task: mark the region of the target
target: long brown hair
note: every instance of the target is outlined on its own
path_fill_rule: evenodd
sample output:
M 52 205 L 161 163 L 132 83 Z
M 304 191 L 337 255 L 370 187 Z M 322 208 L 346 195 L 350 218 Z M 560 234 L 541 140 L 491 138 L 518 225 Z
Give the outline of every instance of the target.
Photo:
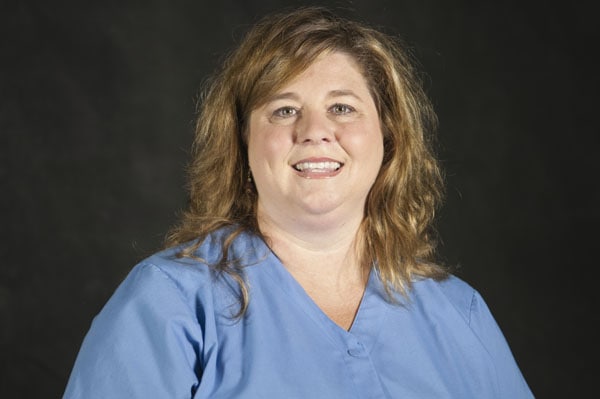
M 256 220 L 256 192 L 247 179 L 249 172 L 246 141 L 246 125 L 251 111 L 261 105 L 265 99 L 303 71 L 323 52 L 342 51 L 355 59 L 369 86 L 380 116 L 384 143 L 384 160 L 378 176 L 367 198 L 360 235 L 364 240 L 362 258 L 366 263 L 375 265 L 388 292 L 396 291 L 406 294 L 414 277 L 419 276 L 440 279 L 446 277 L 448 271 L 434 263 L 435 242 L 432 225 L 436 209 L 441 201 L 443 188 L 440 170 L 431 150 L 430 139 L 436 125 L 436 118 L 429 101 L 424 93 L 409 53 L 400 41 L 360 23 L 339 17 L 326 9 L 309 7 L 264 17 L 247 34 L 237 49 L 230 54 L 219 71 L 209 83 L 201 100 L 189 173 L 190 203 L 180 222 L 168 235 L 167 245 L 176 245 L 194 240 L 195 244 L 184 247 L 180 256 L 192 256 L 202 241 L 212 232 L 226 226 L 231 227 L 222 244 L 222 259 L 217 263 L 209 266 L 235 277 L 241 288 L 241 306 L 239 315 L 243 314 L 248 304 L 248 294 L 243 277 L 243 266 L 228 257 L 229 246 L 242 231 L 261 236 Z

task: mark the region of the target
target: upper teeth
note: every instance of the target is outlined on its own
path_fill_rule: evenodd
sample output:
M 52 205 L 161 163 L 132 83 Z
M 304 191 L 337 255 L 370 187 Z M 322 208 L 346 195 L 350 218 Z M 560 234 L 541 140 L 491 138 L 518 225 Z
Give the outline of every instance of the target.
M 338 170 L 342 165 L 338 162 L 329 161 L 327 162 L 303 162 L 299 163 L 294 166 L 297 170 L 302 171 L 307 169 L 314 170 Z

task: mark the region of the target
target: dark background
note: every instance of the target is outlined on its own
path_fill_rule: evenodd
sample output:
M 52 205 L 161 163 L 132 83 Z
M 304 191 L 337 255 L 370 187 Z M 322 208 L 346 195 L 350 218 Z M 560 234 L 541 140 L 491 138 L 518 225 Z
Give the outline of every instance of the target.
M 580 398 L 597 391 L 598 319 L 596 227 L 599 223 L 597 171 L 598 66 L 591 62 L 599 48 L 597 15 L 584 3 L 461 1 L 338 1 L 327 3 L 287 1 L 60 1 L 2 1 L 0 7 L 0 226 L 0 397 L 61 397 L 81 341 L 92 319 L 131 267 L 143 257 L 160 248 L 164 234 L 186 203 L 183 171 L 192 137 L 195 98 L 202 82 L 252 23 L 266 12 L 297 4 L 326 4 L 341 8 L 343 13 L 404 37 L 413 47 L 440 118 L 439 153 L 447 173 L 448 195 L 438 226 L 444 240 L 440 253 L 449 264 L 461 266 L 457 274 L 477 288 L 484 296 L 497 319 L 534 394 L 541 398 Z

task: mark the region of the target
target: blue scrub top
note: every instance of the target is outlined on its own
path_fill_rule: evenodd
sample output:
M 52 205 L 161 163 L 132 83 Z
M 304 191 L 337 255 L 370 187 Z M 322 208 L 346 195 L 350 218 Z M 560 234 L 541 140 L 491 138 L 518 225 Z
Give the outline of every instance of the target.
M 238 320 L 230 316 L 238 310 L 237 285 L 228 275 L 217 275 L 201 261 L 175 257 L 180 248 L 166 250 L 143 261 L 133 269 L 95 319 L 82 345 L 63 398 L 107 399 L 130 398 L 300 398 L 304 399 L 429 398 L 533 398 L 501 332 L 480 295 L 466 283 L 453 276 L 441 283 L 428 279 L 416 280 L 408 301 L 399 296 L 400 304 L 389 303 L 376 271 L 371 272 L 364 296 L 350 331 L 343 330 L 322 312 L 261 239 L 247 234 L 236 238 L 231 251 L 233 257 L 242 259 L 251 297 L 246 315 Z M 196 254 L 208 262 L 214 262 L 220 255 L 219 241 L 215 235 L 204 242 Z

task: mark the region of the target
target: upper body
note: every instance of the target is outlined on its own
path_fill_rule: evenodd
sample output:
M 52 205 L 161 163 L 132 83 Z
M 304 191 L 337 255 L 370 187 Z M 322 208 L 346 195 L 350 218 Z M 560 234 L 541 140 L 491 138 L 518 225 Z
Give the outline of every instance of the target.
M 375 270 L 370 276 L 355 319 L 348 331 L 335 324 L 312 300 L 260 238 L 245 235 L 236 240 L 231 253 L 248 261 L 245 273 L 251 293 L 251 300 L 243 319 L 232 319 L 238 305 L 235 284 L 227 275 L 216 276 L 206 264 L 190 259 L 177 259 L 175 249 L 156 254 L 135 267 L 97 317 L 84 342 L 65 393 L 65 398 L 322 398 L 462 398 L 528 398 L 532 396 L 497 325 L 481 297 L 473 288 L 454 276 L 440 282 L 429 279 L 415 281 L 409 298 L 396 295 L 397 303 L 390 303 Z M 220 247 L 209 238 L 196 253 L 206 260 L 215 260 Z
M 405 50 L 391 38 L 364 25 L 338 17 L 322 9 L 306 8 L 266 17 L 252 28 L 207 89 L 198 120 L 189 178 L 190 204 L 179 225 L 171 232 L 168 249 L 137 266 L 94 322 L 73 370 L 65 397 L 207 397 L 392 398 L 400 397 L 515 398 L 531 396 L 499 330 L 483 301 L 474 291 L 436 263 L 432 223 L 442 195 L 442 177 L 428 140 L 435 119 Z

